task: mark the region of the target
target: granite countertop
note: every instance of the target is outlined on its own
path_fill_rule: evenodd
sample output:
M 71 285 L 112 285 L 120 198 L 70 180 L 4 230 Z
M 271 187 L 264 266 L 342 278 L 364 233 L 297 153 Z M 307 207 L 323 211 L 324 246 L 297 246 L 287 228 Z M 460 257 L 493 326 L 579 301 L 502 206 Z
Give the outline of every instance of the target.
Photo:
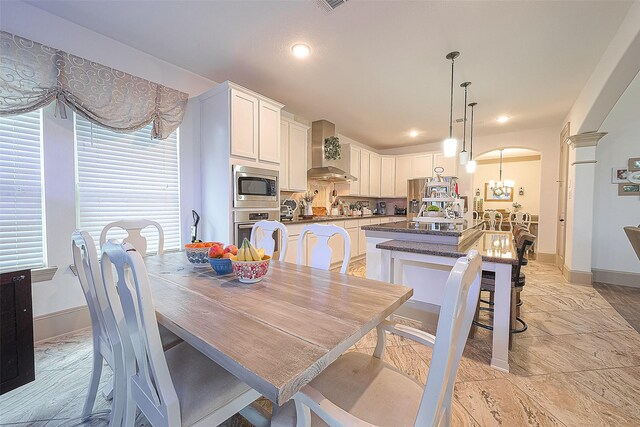
M 464 256 L 472 249 L 476 249 L 482 257 L 483 261 L 517 265 L 517 253 L 513 241 L 513 236 L 511 232 L 500 232 L 478 231 L 476 235 L 469 238 L 459 245 L 452 245 L 432 243 L 392 240 L 380 243 L 375 246 L 379 249 L 447 257 L 458 258 Z
M 406 220 L 397 222 L 375 225 L 363 226 L 362 229 L 366 231 L 397 232 L 401 233 L 420 234 L 447 236 L 461 236 L 465 233 L 474 228 L 478 228 L 485 222 L 481 220 L 466 221 L 462 224 L 440 223 L 420 223 Z
M 346 220 L 369 219 L 374 218 L 384 218 L 388 217 L 392 218 L 405 219 L 407 215 L 367 215 L 365 216 L 315 216 L 310 219 L 304 219 L 297 217 L 293 220 L 282 220 L 281 222 L 286 225 L 289 224 L 315 223 L 318 222 L 339 221 Z

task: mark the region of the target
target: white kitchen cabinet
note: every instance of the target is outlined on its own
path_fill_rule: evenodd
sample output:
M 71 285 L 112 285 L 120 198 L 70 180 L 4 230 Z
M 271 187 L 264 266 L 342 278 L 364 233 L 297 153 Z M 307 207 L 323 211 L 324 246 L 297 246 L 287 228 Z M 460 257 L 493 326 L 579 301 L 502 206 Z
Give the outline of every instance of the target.
M 370 153 L 370 180 L 369 184 L 370 186 L 370 190 L 369 195 L 372 197 L 381 197 L 381 156 L 374 153 Z
M 395 175 L 396 171 L 396 161 L 395 157 L 389 156 L 383 156 L 381 159 L 381 165 L 380 180 L 381 184 L 380 197 L 395 197 L 395 183 L 396 179 Z
M 350 173 L 358 180 L 350 182 L 349 194 L 353 196 L 360 196 L 361 181 L 360 176 L 361 176 L 360 169 L 360 161 L 361 149 L 351 146 L 350 149 Z
M 279 179 L 280 190 L 289 190 L 289 125 L 287 121 L 282 120 L 280 123 L 280 151 L 281 155 L 280 160 Z
M 360 183 L 360 196 L 370 196 L 370 152 L 361 149 L 360 158 L 360 173 L 359 177 Z
M 308 128 L 294 123 L 290 123 L 289 130 L 289 186 L 290 190 L 299 192 L 307 190 L 307 134 Z
M 409 156 L 396 157 L 395 191 L 395 197 L 407 197 L 407 180 L 411 178 L 411 166 L 412 158 Z
M 281 155 L 280 132 L 280 107 L 264 100 L 259 100 L 259 132 L 258 157 L 261 162 L 279 163 Z
M 280 172 L 280 190 L 301 192 L 307 190 L 307 132 L 308 128 L 297 123 L 292 122 L 288 120 L 282 120 L 280 126 L 281 151 Z
M 412 178 L 420 178 L 429 177 L 433 176 L 433 154 L 419 154 L 411 157 L 411 172 Z
M 296 264 L 297 262 L 298 247 L 298 243 L 299 235 L 292 236 L 287 236 L 287 252 L 285 256 L 285 262 Z
M 257 152 L 259 132 L 258 131 L 259 125 L 258 121 L 259 111 L 259 99 L 256 97 L 233 88 L 231 90 L 231 155 L 253 159 L 257 159 Z
M 358 220 L 359 225 L 358 228 L 358 255 L 364 255 L 366 252 L 366 240 L 365 231 L 361 228 L 362 226 L 371 225 L 371 219 L 360 219 L 362 220 Z
M 444 154 L 439 153 L 433 155 L 434 161 L 434 167 L 443 167 L 444 171 L 443 176 L 456 176 L 457 172 L 458 158 L 457 156 L 453 157 L 445 157 Z
M 349 235 L 351 243 L 350 253 L 351 259 L 356 258 L 359 254 L 359 243 L 358 228 L 356 227 L 354 228 L 346 228 L 347 232 Z M 351 220 L 346 223 L 355 223 L 357 226 L 358 220 Z

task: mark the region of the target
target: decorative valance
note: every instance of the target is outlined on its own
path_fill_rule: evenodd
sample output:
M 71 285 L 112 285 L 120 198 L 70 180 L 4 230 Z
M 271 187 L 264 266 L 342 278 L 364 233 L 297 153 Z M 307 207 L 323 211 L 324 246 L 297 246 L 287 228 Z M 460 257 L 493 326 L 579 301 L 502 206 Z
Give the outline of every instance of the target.
M 0 116 L 23 114 L 40 108 L 56 100 L 58 113 L 66 119 L 65 105 L 89 120 L 116 132 L 128 132 L 140 129 L 153 121 L 152 138 L 166 139 L 180 124 L 184 116 L 188 94 L 161 85 L 68 53 L 0 30 Z

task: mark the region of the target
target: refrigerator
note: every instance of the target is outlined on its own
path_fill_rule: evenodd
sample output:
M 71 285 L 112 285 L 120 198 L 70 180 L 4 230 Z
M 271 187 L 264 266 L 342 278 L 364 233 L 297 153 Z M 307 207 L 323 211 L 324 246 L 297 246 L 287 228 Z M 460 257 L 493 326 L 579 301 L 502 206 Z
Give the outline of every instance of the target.
M 414 179 L 407 180 L 407 220 L 410 221 L 416 217 L 419 212 L 421 206 L 422 200 L 425 196 L 424 191 L 425 183 L 427 182 L 427 178 L 418 178 Z

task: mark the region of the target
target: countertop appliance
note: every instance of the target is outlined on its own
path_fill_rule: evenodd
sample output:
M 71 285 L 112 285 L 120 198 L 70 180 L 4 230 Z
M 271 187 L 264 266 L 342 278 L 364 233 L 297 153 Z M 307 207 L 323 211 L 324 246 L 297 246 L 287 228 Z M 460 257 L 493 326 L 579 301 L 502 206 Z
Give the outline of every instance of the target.
M 407 213 L 407 211 L 405 207 L 399 207 L 396 205 L 394 205 L 394 215 L 406 215 Z
M 270 209 L 278 210 L 280 205 L 279 200 L 279 171 L 238 165 L 234 165 L 232 169 L 233 170 L 234 208 L 247 208 Z
M 386 215 L 387 211 L 386 208 L 386 202 L 382 201 L 378 201 L 376 205 L 376 208 L 377 214 L 382 215 Z
M 411 220 L 417 216 L 420 210 L 422 204 L 422 200 L 425 196 L 424 193 L 424 189 L 427 179 L 425 178 L 417 178 L 408 180 L 407 195 L 407 211 L 406 209 L 407 220 Z

